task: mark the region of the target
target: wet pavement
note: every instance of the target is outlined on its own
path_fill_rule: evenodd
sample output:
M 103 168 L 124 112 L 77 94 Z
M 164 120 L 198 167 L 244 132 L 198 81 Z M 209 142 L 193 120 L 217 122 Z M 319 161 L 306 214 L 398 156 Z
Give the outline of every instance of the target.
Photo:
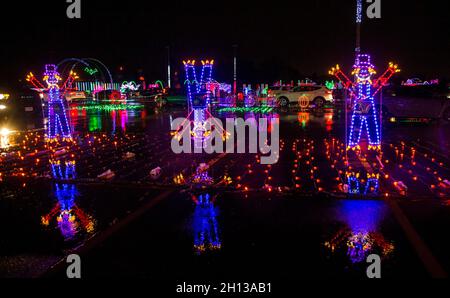
M 438 276 L 450 271 L 450 258 L 447 253 L 450 240 L 445 236 L 450 223 L 450 188 L 444 181 L 450 178 L 450 124 L 384 124 L 382 155 L 360 154 L 345 151 L 345 113 L 337 109 L 318 111 L 274 111 L 264 114 L 213 113 L 219 117 L 276 117 L 280 119 L 281 148 L 279 162 L 273 166 L 259 164 L 260 156 L 256 154 L 197 155 L 175 154 L 170 149 L 170 119 L 186 115 L 184 107 L 170 107 L 162 110 L 146 107 L 132 110 L 94 110 L 72 109 L 69 113 L 75 133 L 74 141 L 49 145 L 44 142 L 42 130 L 11 136 L 13 147 L 3 149 L 0 190 L 0 276 L 13 277 L 46 276 L 63 278 L 65 271 L 61 265 L 48 270 L 68 253 L 77 252 L 83 256 L 83 277 L 137 277 L 175 280 L 271 279 L 330 278 L 365 278 L 366 258 L 371 252 L 382 256 L 382 273 L 384 277 L 400 279 Z M 212 181 L 208 186 L 192 188 L 188 182 L 201 162 L 210 164 L 209 175 Z M 116 174 L 110 180 L 97 177 L 109 169 Z M 161 177 L 152 177 L 150 170 L 161 167 Z

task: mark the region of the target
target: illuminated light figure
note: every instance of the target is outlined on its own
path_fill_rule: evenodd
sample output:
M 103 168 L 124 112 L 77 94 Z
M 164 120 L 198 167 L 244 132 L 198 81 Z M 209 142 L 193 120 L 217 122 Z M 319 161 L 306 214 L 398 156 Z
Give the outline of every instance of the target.
M 202 163 L 197 167 L 196 172 L 192 180 L 192 183 L 200 185 L 209 185 L 213 184 L 213 180 L 209 175 L 208 171 L 210 166 L 205 163 Z
M 72 70 L 69 76 L 62 86 L 58 84 L 62 80 L 57 70 L 56 65 L 48 64 L 45 68 L 43 81 L 48 85 L 45 88 L 35 77 L 32 72 L 28 74 L 26 80 L 32 84 L 37 89 L 41 92 L 47 92 L 48 96 L 48 113 L 47 136 L 48 139 L 54 139 L 61 135 L 65 139 L 71 139 L 72 135 L 64 103 L 65 93 L 66 91 L 78 77 Z
M 208 110 L 210 105 L 211 97 L 211 89 L 210 85 L 214 83 L 212 79 L 214 60 L 201 61 L 202 65 L 201 70 L 200 77 L 197 76 L 196 67 L 196 61 L 194 60 L 183 61 L 185 69 L 186 77 L 185 83 L 187 87 L 189 115 L 193 115 L 193 123 L 194 127 L 192 131 L 195 148 L 203 148 L 204 144 L 204 140 L 210 133 L 206 128 L 207 115 L 210 114 Z
M 347 174 L 348 190 L 347 192 L 350 194 L 354 194 L 367 195 L 373 194 L 374 195 L 378 193 L 379 189 L 379 174 L 367 174 L 367 180 L 361 180 L 359 174 L 351 174 Z M 362 190 L 361 185 L 363 188 Z
M 76 184 L 59 183 L 55 183 L 55 195 L 58 201 L 52 210 L 40 219 L 44 226 L 49 226 L 51 218 L 56 217 L 56 221 L 61 233 L 65 239 L 70 240 L 76 235 L 78 228 L 77 218 L 86 232 L 90 233 L 94 231 L 94 222 L 89 215 L 76 206 L 75 201 L 77 194 Z M 68 180 L 76 178 L 76 166 L 75 161 L 68 161 L 63 164 L 58 160 L 54 161 L 50 160 L 52 178 L 59 180 Z
M 355 82 L 352 82 L 342 71 L 338 65 L 330 70 L 329 74 L 334 76 L 343 84 L 344 88 L 348 89 L 355 98 L 353 106 L 349 135 L 347 142 L 350 149 L 360 148 L 362 132 L 365 128 L 369 144 L 368 149 L 380 149 L 381 144 L 380 129 L 379 123 L 374 102 L 374 98 L 387 83 L 390 78 L 396 73 L 400 71 L 397 65 L 390 63 L 388 68 L 377 80 L 371 79 L 376 72 L 371 62 L 370 56 L 366 54 L 358 54 L 353 69 L 352 74 L 355 78 Z
M 214 205 L 214 198 L 211 198 L 209 194 L 202 194 L 198 196 L 193 196 L 193 200 L 196 204 L 196 206 L 193 218 L 194 242 L 194 249 L 196 253 L 201 254 L 210 251 L 221 250 L 221 244 L 217 220 L 217 211 Z

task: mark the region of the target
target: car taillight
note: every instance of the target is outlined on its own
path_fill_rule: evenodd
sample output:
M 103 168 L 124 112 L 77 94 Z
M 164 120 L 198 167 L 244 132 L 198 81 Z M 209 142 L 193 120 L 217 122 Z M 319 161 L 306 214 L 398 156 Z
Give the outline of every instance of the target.
M 332 90 L 328 90 L 327 89 L 326 94 L 332 95 L 330 94 L 333 94 Z

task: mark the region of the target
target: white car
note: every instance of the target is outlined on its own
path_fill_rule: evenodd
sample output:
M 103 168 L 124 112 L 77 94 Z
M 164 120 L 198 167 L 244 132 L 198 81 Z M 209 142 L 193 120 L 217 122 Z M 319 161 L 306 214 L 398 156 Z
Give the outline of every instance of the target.
M 331 90 L 324 86 L 318 85 L 304 85 L 295 87 L 288 91 L 276 92 L 277 101 L 281 107 L 287 107 L 292 103 L 299 104 L 300 106 L 305 108 L 313 105 L 316 107 L 323 107 L 327 103 L 332 103 L 333 99 L 332 90 Z
M 65 97 L 67 101 L 80 100 L 84 100 L 88 97 L 86 97 L 86 93 L 83 91 L 70 91 L 65 94 Z

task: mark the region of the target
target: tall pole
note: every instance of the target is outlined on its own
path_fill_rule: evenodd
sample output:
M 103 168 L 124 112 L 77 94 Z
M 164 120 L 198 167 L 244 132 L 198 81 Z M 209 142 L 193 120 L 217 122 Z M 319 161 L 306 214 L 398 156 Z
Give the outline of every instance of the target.
M 356 43 L 355 52 L 357 56 L 360 53 L 361 49 L 361 30 L 362 16 L 363 18 L 362 11 L 362 0 L 355 0 L 357 1 L 356 10 Z
M 165 47 L 167 48 L 167 77 L 168 87 L 170 90 L 171 86 L 171 73 L 170 56 L 170 46 Z
M 236 97 L 237 91 L 237 45 L 233 45 L 233 56 L 234 54 L 233 63 L 234 68 L 233 73 L 233 95 L 235 95 Z

